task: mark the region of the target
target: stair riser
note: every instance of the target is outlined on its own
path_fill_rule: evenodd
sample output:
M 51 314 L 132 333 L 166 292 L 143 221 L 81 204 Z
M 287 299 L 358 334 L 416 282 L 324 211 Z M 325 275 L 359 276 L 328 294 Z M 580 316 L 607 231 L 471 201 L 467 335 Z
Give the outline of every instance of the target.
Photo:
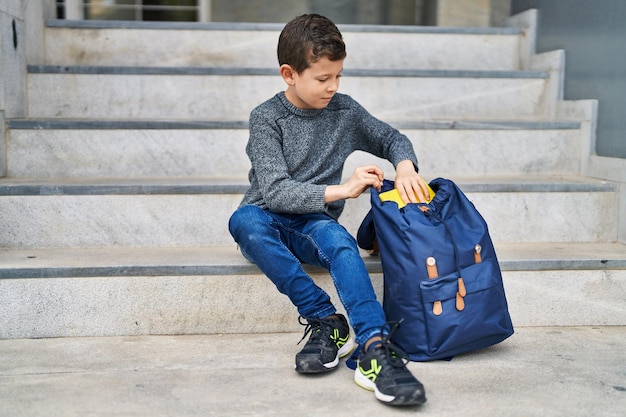
M 46 38 L 45 63 L 55 65 L 134 66 L 187 66 L 254 67 L 277 68 L 276 47 L 280 31 L 229 31 L 173 30 L 87 29 L 47 28 L 45 34 Z M 519 69 L 519 47 L 520 37 L 515 35 L 445 34 L 431 34 L 391 33 L 343 32 L 348 54 L 346 64 L 348 68 L 409 69 L 514 70 Z
M 487 222 L 492 239 L 496 242 L 609 242 L 616 241 L 617 233 L 615 226 L 617 220 L 616 193 L 610 192 L 466 192 L 467 196 Z M 369 196 L 363 196 L 355 200 L 348 200 L 346 206 L 346 215 L 341 217 L 341 222 L 350 232 L 355 233 L 370 208 Z
M 267 278 L 260 274 L 241 276 L 220 276 L 73 278 L 0 280 L 0 338 L 17 338 L 164 334 L 266 333 L 279 332 L 298 332 L 304 330 L 297 324 L 297 312 L 285 296 L 281 295 Z M 510 313 L 515 326 L 559 326 L 626 325 L 626 309 L 621 294 L 626 293 L 626 270 L 607 271 L 504 271 L 503 275 Z M 317 283 L 328 291 L 334 301 L 339 302 L 328 274 L 313 274 Z M 371 274 L 378 297 L 382 298 L 382 274 Z
M 29 248 L 127 246 L 135 247 L 213 246 L 234 244 L 227 230 L 228 219 L 241 200 L 241 194 L 190 194 L 186 195 L 92 195 L 8 196 L 0 197 L 0 212 L 12 221 L 0 223 L 0 248 L 16 249 Z M 616 195 L 612 192 L 541 192 L 477 192 L 467 194 L 488 222 L 494 242 L 596 242 L 616 240 Z M 368 194 L 357 199 L 348 201 L 345 214 L 340 220 L 353 235 L 370 207 Z
M 78 178 L 88 177 L 119 178 L 209 176 L 245 177 L 250 167 L 245 151 L 248 129 L 226 130 L 47 130 L 11 130 L 7 151 L 8 159 L 7 176 L 15 177 L 51 178 L 55 177 Z M 580 131 L 573 129 L 551 130 L 455 130 L 401 129 L 412 141 L 419 158 L 421 172 L 428 174 L 444 173 L 448 176 L 464 175 L 578 174 L 580 168 Z M 344 172 L 350 176 L 356 166 L 377 162 L 391 178 L 394 168 L 385 161 L 360 152 L 354 154 L 347 160 Z
M 39 197 L 21 196 L 0 198 L 0 211 L 13 220 L 10 224 L 0 224 L 1 238 L 0 248 L 28 248 L 125 246 L 214 246 L 232 243 L 227 227 L 230 214 L 236 210 L 242 195 L 209 195 L 111 195 L 89 196 L 43 196 Z
M 7 171 L 8 177 L 20 177 L 51 178 L 55 177 L 78 178 L 84 177 L 117 178 L 217 176 L 247 177 L 250 164 L 245 151 L 248 134 L 248 129 L 228 130 L 29 130 L 11 130 L 8 155 L 9 165 Z
M 34 73 L 28 75 L 29 118 L 50 118 L 55 117 L 89 119 L 230 120 L 247 120 L 252 109 L 286 87 L 280 76 L 253 76 L 205 75 L 201 76 L 175 75 L 69 74 L 46 74 Z M 546 93 L 547 81 L 543 78 L 451 78 L 411 77 L 364 77 L 355 76 L 342 78 L 340 91 L 351 95 L 373 114 L 386 121 L 426 119 L 453 120 L 528 120 L 545 119 L 552 99 Z

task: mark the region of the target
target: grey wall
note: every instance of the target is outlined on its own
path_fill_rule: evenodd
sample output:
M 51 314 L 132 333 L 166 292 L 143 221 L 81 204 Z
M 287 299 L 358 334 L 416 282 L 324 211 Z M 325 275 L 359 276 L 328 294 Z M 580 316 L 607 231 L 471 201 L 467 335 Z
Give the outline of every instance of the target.
M 26 72 L 25 53 L 24 7 L 23 0 L 4 0 L 0 5 L 0 177 L 4 177 L 6 170 L 6 141 L 5 118 L 14 117 L 22 117 L 25 113 L 25 76 Z
M 568 100 L 581 99 L 599 99 L 599 108 L 596 151 L 598 155 L 612 157 L 626 158 L 626 0 L 512 0 L 511 14 L 515 14 L 531 8 L 537 9 L 539 14 L 537 48 L 537 53 L 558 49 L 564 49 L 566 54 L 564 98 Z
M 22 117 L 25 113 L 25 76 L 26 72 L 25 49 L 24 0 L 10 0 L 3 2 L 0 6 L 0 109 L 5 111 L 5 117 Z

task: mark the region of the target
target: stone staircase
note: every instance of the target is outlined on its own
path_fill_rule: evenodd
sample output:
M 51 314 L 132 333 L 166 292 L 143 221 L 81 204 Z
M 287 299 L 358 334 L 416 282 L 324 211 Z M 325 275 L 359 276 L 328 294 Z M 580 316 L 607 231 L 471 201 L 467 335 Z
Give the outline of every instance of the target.
M 227 222 L 247 187 L 247 116 L 253 107 L 284 88 L 275 59 L 275 45 L 282 25 L 71 21 L 46 21 L 43 60 L 28 66 L 26 119 L 7 119 L 6 177 L 0 180 L 0 338 L 166 334 L 238 333 L 299 331 L 295 309 L 255 267 L 241 258 L 227 230 Z M 534 12 L 510 18 L 510 28 L 469 28 L 341 26 L 349 50 L 340 91 L 352 95 L 375 115 L 401 129 L 413 141 L 424 177 L 444 176 L 456 181 L 486 218 L 500 258 L 512 317 L 516 326 L 626 325 L 626 245 L 618 243 L 619 185 L 582 176 L 582 165 L 589 152 L 596 114 L 595 101 L 562 102 L 563 51 L 534 55 Z M 341 222 L 354 233 L 369 207 L 369 194 L 348 202 Z M 346 176 L 359 164 L 377 162 L 392 179 L 394 170 L 385 162 L 357 152 L 346 163 Z M 382 275 L 378 259 L 364 255 L 377 290 L 382 295 Z M 309 269 L 337 301 L 329 276 L 322 269 Z

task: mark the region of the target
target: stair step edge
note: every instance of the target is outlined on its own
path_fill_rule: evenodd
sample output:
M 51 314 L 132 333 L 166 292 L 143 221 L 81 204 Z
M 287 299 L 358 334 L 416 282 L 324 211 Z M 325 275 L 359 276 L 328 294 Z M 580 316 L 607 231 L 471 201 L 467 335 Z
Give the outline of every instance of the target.
M 0 251 L 0 279 L 62 278 L 157 276 L 229 276 L 261 274 L 257 267 L 243 258 L 234 245 L 223 247 L 181 248 L 111 248 L 14 250 Z M 626 269 L 626 245 L 619 243 L 495 243 L 502 271 L 590 270 Z M 363 258 L 370 273 L 382 273 L 380 258 L 363 253 Z M 306 265 L 307 272 L 315 273 L 326 272 L 321 268 Z
M 138 29 L 161 30 L 205 30 L 228 31 L 275 31 L 280 32 L 285 25 L 280 23 L 224 22 L 179 22 L 145 21 L 85 20 L 46 19 L 45 26 L 52 28 L 88 29 Z M 343 32 L 407 33 L 445 34 L 516 35 L 524 34 L 522 29 L 513 27 L 451 27 L 404 25 L 378 25 L 356 24 L 338 24 L 339 29 Z
M 6 178 L 0 179 L 0 196 L 16 196 L 20 195 L 33 196 L 78 195 L 147 195 L 170 194 L 244 194 L 250 186 L 246 178 L 212 177 L 210 178 L 163 178 L 131 179 L 79 179 L 73 180 L 52 178 L 40 179 L 30 179 Z M 528 177 L 518 178 L 489 177 L 477 178 L 452 178 L 465 193 L 478 192 L 504 193 L 527 192 L 613 192 L 617 190 L 618 185 L 609 181 L 589 179 L 581 177 Z
M 278 68 L 210 67 L 169 67 L 147 66 L 99 66 L 61 65 L 28 65 L 27 69 L 29 74 L 73 74 L 106 75 L 207 75 L 234 76 L 278 76 Z M 403 69 L 347 69 L 342 72 L 343 76 L 358 77 L 413 77 L 436 78 L 508 78 L 531 79 L 549 79 L 549 72 L 538 70 L 444 70 L 417 69 L 413 70 Z
M 37 130 L 46 129 L 55 129 L 59 130 L 80 129 L 88 130 L 99 129 L 156 130 L 207 129 L 225 129 L 229 130 L 248 129 L 248 121 L 192 120 L 188 121 L 180 120 L 94 120 L 65 119 L 8 119 L 6 122 L 9 129 Z M 388 123 L 397 128 L 406 130 L 410 129 L 421 130 L 439 129 L 460 130 L 546 130 L 577 129 L 581 128 L 581 122 L 566 120 L 542 121 L 522 121 L 490 120 L 478 121 L 446 120 L 417 120 L 415 121 L 389 121 Z

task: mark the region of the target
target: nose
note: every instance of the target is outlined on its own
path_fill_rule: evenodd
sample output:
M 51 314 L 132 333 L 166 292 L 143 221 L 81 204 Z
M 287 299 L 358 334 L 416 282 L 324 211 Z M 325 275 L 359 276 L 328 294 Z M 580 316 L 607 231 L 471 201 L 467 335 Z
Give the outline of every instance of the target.
M 339 84 L 339 79 L 337 78 L 332 81 L 329 82 L 327 87 L 327 91 L 331 92 L 335 92 L 338 90 Z

